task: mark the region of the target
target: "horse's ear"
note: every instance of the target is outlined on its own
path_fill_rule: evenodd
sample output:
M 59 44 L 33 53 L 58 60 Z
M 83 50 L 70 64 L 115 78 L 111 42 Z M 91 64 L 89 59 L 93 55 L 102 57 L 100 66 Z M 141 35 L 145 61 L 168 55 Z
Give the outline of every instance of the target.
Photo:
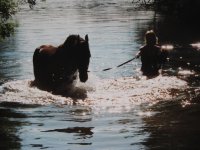
M 85 36 L 85 40 L 88 42 L 89 41 L 88 34 Z

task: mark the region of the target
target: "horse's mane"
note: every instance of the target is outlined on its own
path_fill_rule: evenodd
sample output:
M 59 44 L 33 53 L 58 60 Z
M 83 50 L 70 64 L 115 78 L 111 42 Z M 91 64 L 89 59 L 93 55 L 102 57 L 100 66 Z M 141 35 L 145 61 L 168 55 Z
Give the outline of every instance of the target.
M 80 36 L 78 35 L 72 35 L 68 36 L 68 37 L 64 42 L 64 43 L 57 47 L 60 48 L 69 48 L 75 46 L 77 43 L 78 45 L 79 39 L 80 41 Z
M 77 49 L 78 51 L 77 47 L 78 48 L 77 46 L 80 46 L 80 44 L 85 42 L 86 40 L 82 38 L 78 35 L 71 35 L 69 36 L 68 36 L 66 40 L 65 39 L 64 43 L 59 46 L 58 47 L 57 53 L 58 55 L 62 55 L 65 56 L 67 54 L 70 58 L 70 56 L 73 57 L 77 57 L 77 55 L 80 56 L 88 56 L 90 57 L 91 55 L 88 47 L 88 51 L 86 50 L 87 51 L 83 51 L 83 50 L 78 52 Z

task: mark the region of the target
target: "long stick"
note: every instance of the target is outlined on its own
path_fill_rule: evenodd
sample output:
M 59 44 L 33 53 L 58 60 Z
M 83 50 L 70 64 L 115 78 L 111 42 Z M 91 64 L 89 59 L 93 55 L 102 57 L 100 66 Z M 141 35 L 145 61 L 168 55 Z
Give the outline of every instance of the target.
M 134 60 L 135 59 L 137 58 L 135 57 L 117 66 L 117 67 L 115 68 L 120 67 Z M 105 69 L 101 70 L 103 71 L 107 71 L 112 69 L 114 68 L 107 68 Z

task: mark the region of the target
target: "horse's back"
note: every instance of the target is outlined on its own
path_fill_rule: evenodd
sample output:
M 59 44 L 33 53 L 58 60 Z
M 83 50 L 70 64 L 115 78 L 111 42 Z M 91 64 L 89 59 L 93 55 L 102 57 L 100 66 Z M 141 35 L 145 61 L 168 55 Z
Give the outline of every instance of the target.
M 41 45 L 41 46 L 36 49 L 39 49 L 39 53 L 41 53 L 49 55 L 54 55 L 56 53 L 57 49 L 58 48 L 51 45 Z
M 43 45 L 35 49 L 35 51 L 33 55 L 33 61 L 34 65 L 38 65 L 37 64 L 41 65 L 46 62 L 47 64 L 49 59 L 50 60 L 52 56 L 56 53 L 57 49 L 57 48 L 51 45 Z
M 36 81 L 42 83 L 47 84 L 51 84 L 52 72 L 52 57 L 55 53 L 55 47 L 54 47 L 50 45 L 43 45 L 35 49 L 35 51 L 33 55 L 33 67 L 35 78 Z

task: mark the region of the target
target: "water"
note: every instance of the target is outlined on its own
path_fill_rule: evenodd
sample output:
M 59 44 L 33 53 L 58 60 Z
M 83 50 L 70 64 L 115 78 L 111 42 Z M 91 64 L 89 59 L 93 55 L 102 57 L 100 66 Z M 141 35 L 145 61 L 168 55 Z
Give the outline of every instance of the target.
M 113 0 L 103 0 L 99 1 L 85 0 L 68 1 L 60 0 L 57 1 L 49 0 L 43 2 L 39 2 L 33 10 L 29 10 L 28 6 L 23 6 L 20 12 L 16 17 L 19 25 L 17 28 L 14 36 L 0 43 L 0 84 L 0 113 L 0 148 L 5 149 L 90 149 L 124 149 L 128 150 L 133 149 L 139 150 L 142 149 L 199 149 L 199 107 L 199 50 L 188 45 L 198 41 L 198 32 L 178 25 L 171 21 L 163 20 L 163 17 L 156 14 L 152 11 L 134 11 L 131 1 Z M 30 86 L 33 79 L 32 56 L 35 48 L 43 44 L 49 44 L 58 45 L 62 43 L 69 34 L 79 34 L 83 37 L 88 33 L 91 52 L 92 56 L 90 66 L 89 80 L 85 83 L 78 82 L 72 87 L 71 96 L 65 97 L 49 93 Z M 164 67 L 163 74 L 155 78 L 147 80 L 139 71 L 141 65 L 140 60 L 135 60 L 119 68 L 115 68 L 106 72 L 100 71 L 103 69 L 116 66 L 133 57 L 143 43 L 143 35 L 148 28 L 155 28 L 160 38 L 160 43 L 175 45 L 175 49 L 169 54 L 169 60 Z M 187 37 L 181 32 L 182 28 L 187 32 Z

